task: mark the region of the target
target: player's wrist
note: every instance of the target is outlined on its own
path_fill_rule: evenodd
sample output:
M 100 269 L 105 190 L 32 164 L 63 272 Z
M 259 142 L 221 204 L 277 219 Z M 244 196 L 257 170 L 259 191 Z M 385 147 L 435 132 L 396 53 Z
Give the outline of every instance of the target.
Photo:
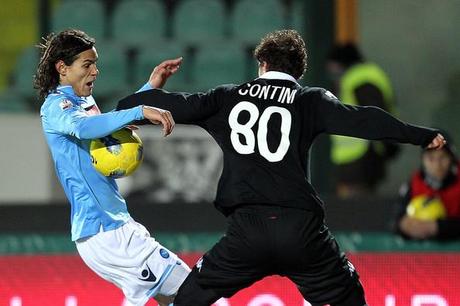
M 140 105 L 142 117 L 142 119 L 145 119 L 147 116 L 148 108 L 144 105 Z

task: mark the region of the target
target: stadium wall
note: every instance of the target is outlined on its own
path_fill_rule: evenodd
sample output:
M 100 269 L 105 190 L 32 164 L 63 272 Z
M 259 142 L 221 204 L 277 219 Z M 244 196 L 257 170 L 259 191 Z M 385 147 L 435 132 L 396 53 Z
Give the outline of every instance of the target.
M 349 259 L 358 270 L 366 292 L 369 305 L 378 306 L 455 306 L 460 304 L 458 281 L 460 274 L 459 242 L 443 244 L 428 242 L 423 244 L 411 242 L 402 242 L 387 234 L 361 234 L 339 233 L 336 237 L 343 249 L 347 251 Z M 101 279 L 87 268 L 75 252 L 75 247 L 66 236 L 35 235 L 0 235 L 0 277 L 0 305 L 15 306 L 60 306 L 127 305 L 120 291 L 116 287 Z M 213 306 L 306 306 L 311 305 L 303 300 L 294 285 L 285 278 L 276 276 L 266 278 L 228 299 L 221 299 Z M 202 253 L 218 240 L 221 234 L 211 233 L 176 235 L 158 233 L 155 237 L 168 248 L 177 252 L 189 265 L 193 265 L 200 257 Z M 146 305 L 154 306 L 156 302 L 152 301 Z
M 145 198 L 127 197 L 128 209 L 133 218 L 147 227 L 151 231 L 189 232 L 210 231 L 223 231 L 226 227 L 226 218 L 216 210 L 211 202 L 196 202 L 192 203 L 178 202 L 162 203 L 150 202 Z M 332 197 L 325 197 L 327 223 L 332 231 L 348 231 L 389 232 L 392 228 L 392 223 L 395 216 L 394 209 L 395 198 L 362 198 L 351 201 L 345 201 Z M 0 233 L 22 233 L 37 232 L 66 233 L 70 232 L 70 205 L 65 202 L 57 202 L 52 204 L 36 204 L 4 205 L 0 206 Z

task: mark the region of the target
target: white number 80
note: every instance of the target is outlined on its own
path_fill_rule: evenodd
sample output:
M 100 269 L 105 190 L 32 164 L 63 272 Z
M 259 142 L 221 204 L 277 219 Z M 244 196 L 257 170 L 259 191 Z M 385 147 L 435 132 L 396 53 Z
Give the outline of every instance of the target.
M 229 115 L 228 121 L 232 130 L 230 136 L 233 147 L 239 154 L 251 154 L 255 152 L 255 136 L 252 128 L 258 119 L 259 119 L 258 130 L 257 137 L 258 149 L 261 155 L 270 162 L 277 162 L 282 160 L 288 151 L 290 143 L 289 138 L 292 120 L 291 113 L 286 109 L 281 107 L 271 106 L 267 107 L 260 117 L 258 108 L 252 103 L 246 101 L 242 101 L 233 108 Z M 267 128 L 269 119 L 273 113 L 277 113 L 281 115 L 281 138 L 279 146 L 275 152 L 270 152 L 267 141 Z M 238 121 L 238 117 L 242 111 L 247 111 L 250 116 L 248 122 L 241 124 Z M 240 134 L 244 136 L 247 144 L 241 144 L 239 137 Z

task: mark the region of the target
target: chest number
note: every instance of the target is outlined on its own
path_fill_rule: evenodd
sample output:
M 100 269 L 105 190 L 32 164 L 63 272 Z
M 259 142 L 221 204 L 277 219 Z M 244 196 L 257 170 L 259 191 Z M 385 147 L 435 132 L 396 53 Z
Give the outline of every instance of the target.
M 291 114 L 287 109 L 275 106 L 271 106 L 266 108 L 259 117 L 259 111 L 256 105 L 250 102 L 242 101 L 236 105 L 231 111 L 228 118 L 229 124 L 232 130 L 230 136 L 232 145 L 237 152 L 241 154 L 251 154 L 255 152 L 256 138 L 259 152 L 264 158 L 271 162 L 277 162 L 282 160 L 288 151 L 290 143 L 289 137 L 292 119 Z M 270 117 L 275 113 L 281 115 L 281 140 L 275 152 L 271 152 L 268 147 L 267 137 L 268 129 L 268 124 Z M 249 112 L 249 120 L 244 124 L 240 124 L 238 121 L 239 114 L 243 111 Z M 258 120 L 258 131 L 256 136 L 252 129 L 257 122 Z M 240 138 L 241 134 L 245 139 L 246 144 L 241 143 Z

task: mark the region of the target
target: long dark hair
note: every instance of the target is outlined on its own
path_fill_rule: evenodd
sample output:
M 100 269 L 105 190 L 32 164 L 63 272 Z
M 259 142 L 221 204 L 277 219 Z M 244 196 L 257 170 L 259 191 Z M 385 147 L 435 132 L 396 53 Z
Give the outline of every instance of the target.
M 59 83 L 59 74 L 54 66 L 60 59 L 68 66 L 72 64 L 80 53 L 92 48 L 95 44 L 95 39 L 89 36 L 81 30 L 73 29 L 67 29 L 57 34 L 51 33 L 44 39 L 44 43 L 38 45 L 42 52 L 35 76 L 34 77 L 34 88 L 38 89 L 38 94 L 40 101 L 46 98 L 50 91 L 55 90 Z

